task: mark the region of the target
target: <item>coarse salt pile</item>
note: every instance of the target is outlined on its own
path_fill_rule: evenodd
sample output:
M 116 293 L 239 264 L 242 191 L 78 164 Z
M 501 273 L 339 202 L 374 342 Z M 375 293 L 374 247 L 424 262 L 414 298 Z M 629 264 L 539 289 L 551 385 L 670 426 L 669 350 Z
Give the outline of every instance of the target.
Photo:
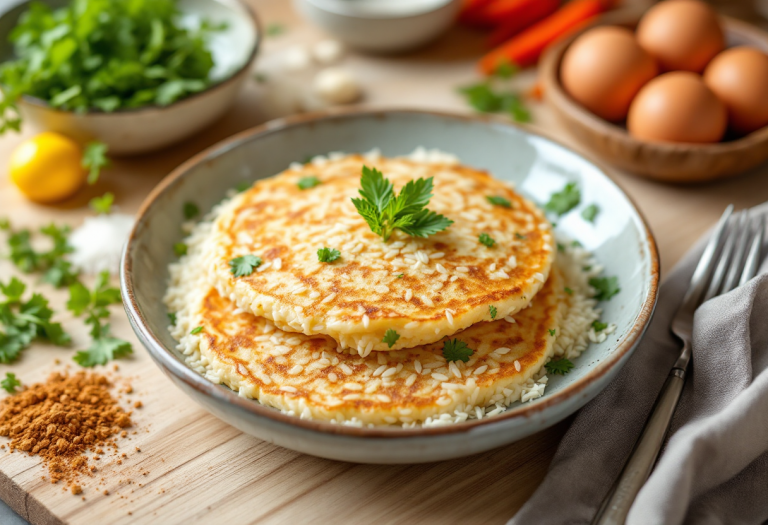
M 88 274 L 96 274 L 105 270 L 114 274 L 118 273 L 123 247 L 127 240 L 134 223 L 134 217 L 119 213 L 86 218 L 81 226 L 73 231 L 69 238 L 69 243 L 74 250 L 70 257 L 71 263 L 78 269 Z

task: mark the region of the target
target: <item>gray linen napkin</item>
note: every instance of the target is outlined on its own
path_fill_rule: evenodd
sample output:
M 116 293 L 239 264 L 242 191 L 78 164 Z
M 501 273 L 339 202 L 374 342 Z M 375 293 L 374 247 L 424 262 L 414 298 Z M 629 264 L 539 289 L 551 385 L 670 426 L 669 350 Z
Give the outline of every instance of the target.
M 671 427 L 671 436 L 652 474 L 636 500 L 627 519 L 627 525 L 722 524 L 760 524 L 768 520 L 768 278 L 764 263 L 759 276 L 740 288 L 700 306 L 694 318 L 693 365 Z M 656 312 L 646 336 L 617 378 L 579 413 L 559 446 L 544 482 L 508 525 L 589 523 L 621 469 L 678 354 L 679 344 L 669 331 L 669 324 L 684 294 L 703 247 L 704 240 L 686 255 L 662 285 Z

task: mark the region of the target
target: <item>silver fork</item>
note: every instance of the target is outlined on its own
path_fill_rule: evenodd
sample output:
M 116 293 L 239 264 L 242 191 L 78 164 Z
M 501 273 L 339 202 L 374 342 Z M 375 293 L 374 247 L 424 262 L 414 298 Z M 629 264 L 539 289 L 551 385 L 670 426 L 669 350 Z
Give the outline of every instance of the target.
M 691 343 L 694 314 L 698 306 L 706 300 L 729 291 L 746 282 L 756 275 L 760 262 L 760 251 L 766 231 L 766 225 L 762 215 L 752 221 L 747 210 L 731 216 L 734 208 L 731 204 L 722 215 L 704 251 L 693 275 L 687 292 L 671 324 L 671 330 L 681 341 L 683 345 L 680 355 L 673 367 L 657 399 L 649 417 L 619 477 L 604 500 L 593 521 L 592 525 L 623 525 L 636 496 L 649 476 L 658 456 L 685 383 L 686 371 L 691 359 Z

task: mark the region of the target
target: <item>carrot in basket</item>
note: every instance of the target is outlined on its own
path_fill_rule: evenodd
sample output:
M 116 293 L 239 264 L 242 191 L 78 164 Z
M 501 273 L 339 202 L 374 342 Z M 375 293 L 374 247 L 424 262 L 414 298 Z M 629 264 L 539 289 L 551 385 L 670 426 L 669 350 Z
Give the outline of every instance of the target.
M 566 4 L 553 14 L 535 24 L 484 56 L 479 63 L 480 71 L 487 75 L 491 75 L 500 64 L 513 63 L 520 67 L 525 67 L 536 63 L 543 50 L 551 43 L 605 10 L 608 5 L 598 0 L 574 0 Z
M 519 8 L 514 11 L 510 11 L 504 12 L 505 16 L 498 18 L 502 23 L 491 33 L 488 39 L 488 47 L 493 48 L 501 44 L 528 27 L 555 12 L 558 8 L 560 4 L 560 0 L 507 0 L 507 5 L 515 3 Z M 499 12 L 498 6 L 501 2 L 489 5 L 482 13 L 495 13 Z

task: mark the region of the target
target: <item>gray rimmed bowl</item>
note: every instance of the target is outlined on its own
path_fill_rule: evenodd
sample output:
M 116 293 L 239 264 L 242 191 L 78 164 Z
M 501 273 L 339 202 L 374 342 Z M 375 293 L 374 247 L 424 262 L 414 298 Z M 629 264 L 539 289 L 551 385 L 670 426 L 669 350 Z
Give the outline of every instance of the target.
M 241 0 L 179 0 L 182 22 L 192 24 L 200 18 L 207 18 L 216 23 L 226 23 L 226 29 L 211 35 L 210 45 L 215 64 L 211 74 L 212 85 L 205 90 L 166 106 L 152 105 L 106 113 L 94 109 L 83 114 L 55 109 L 43 100 L 29 96 L 22 97 L 18 104 L 23 121 L 37 130 L 57 131 L 83 143 L 93 140 L 98 140 L 107 144 L 110 155 L 134 155 L 161 149 L 176 143 L 200 131 L 224 114 L 233 104 L 239 91 L 247 79 L 260 45 L 261 33 L 258 20 L 252 10 Z M 16 1 L 0 15 L 0 63 L 13 58 L 13 48 L 7 37 L 23 12 L 27 10 L 31 1 Z M 68 5 L 70 0 L 44 0 L 45 4 L 55 8 Z
M 239 134 L 203 152 L 179 167 L 152 192 L 142 207 L 124 253 L 121 268 L 121 285 L 125 307 L 133 328 L 155 362 L 176 385 L 214 415 L 248 434 L 296 451 L 332 459 L 368 463 L 415 463 L 449 459 L 485 451 L 531 435 L 565 418 L 597 395 L 613 378 L 628 359 L 646 329 L 655 306 L 659 274 L 658 258 L 654 239 L 638 210 L 599 166 L 551 140 L 499 120 L 411 110 L 363 111 L 349 109 L 278 120 Z M 604 343 L 591 345 L 577 360 L 569 375 L 551 377 L 544 396 L 532 402 L 512 405 L 506 412 L 495 417 L 432 429 L 360 428 L 299 419 L 240 396 L 224 386 L 213 384 L 187 366 L 167 329 L 167 315 L 162 299 L 168 282 L 167 266 L 174 258 L 171 247 L 182 239 L 183 203 L 192 200 L 205 211 L 224 198 L 230 188 L 281 172 L 293 161 L 332 151 L 365 152 L 377 147 L 388 156 L 408 154 L 419 145 L 455 153 L 466 164 L 490 170 L 497 178 L 515 182 L 519 191 L 538 202 L 545 202 L 550 194 L 572 181 L 580 185 L 583 207 L 594 202 L 602 209 L 594 224 L 583 220 L 578 210 L 558 219 L 557 232 L 563 236 L 578 240 L 604 264 L 607 274 L 618 276 L 621 292 L 603 305 L 603 319 L 617 324 L 618 328 Z

